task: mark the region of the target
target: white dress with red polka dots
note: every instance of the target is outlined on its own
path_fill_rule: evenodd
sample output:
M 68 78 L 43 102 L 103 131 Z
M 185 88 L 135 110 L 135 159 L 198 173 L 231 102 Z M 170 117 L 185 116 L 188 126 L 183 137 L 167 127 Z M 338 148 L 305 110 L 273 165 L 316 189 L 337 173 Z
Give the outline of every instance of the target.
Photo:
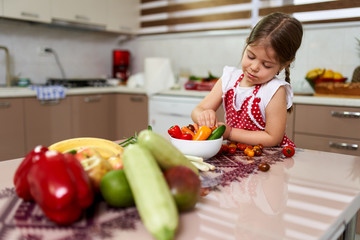
M 225 111 L 225 117 L 227 125 L 237 128 L 256 131 L 265 129 L 265 108 L 273 96 L 280 86 L 285 86 L 287 97 L 287 108 L 291 108 L 293 95 L 291 85 L 285 81 L 275 78 L 264 84 L 251 87 L 240 87 L 239 82 L 243 79 L 243 74 L 242 70 L 232 67 L 225 67 L 222 76 L 223 104 Z M 281 146 L 285 146 L 289 145 L 295 147 L 295 144 L 284 134 L 282 141 Z

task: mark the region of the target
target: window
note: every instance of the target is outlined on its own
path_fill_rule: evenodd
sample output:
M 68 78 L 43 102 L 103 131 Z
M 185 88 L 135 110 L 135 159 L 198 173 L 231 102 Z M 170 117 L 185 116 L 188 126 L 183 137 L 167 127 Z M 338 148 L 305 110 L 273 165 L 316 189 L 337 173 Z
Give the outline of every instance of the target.
M 273 12 L 283 12 L 292 14 L 305 24 L 318 23 L 360 21 L 360 0 L 254 0 L 154 0 L 141 0 L 141 27 L 140 34 L 174 33 L 179 32 L 187 32 L 213 30 L 239 29 L 248 28 L 254 25 L 261 17 Z

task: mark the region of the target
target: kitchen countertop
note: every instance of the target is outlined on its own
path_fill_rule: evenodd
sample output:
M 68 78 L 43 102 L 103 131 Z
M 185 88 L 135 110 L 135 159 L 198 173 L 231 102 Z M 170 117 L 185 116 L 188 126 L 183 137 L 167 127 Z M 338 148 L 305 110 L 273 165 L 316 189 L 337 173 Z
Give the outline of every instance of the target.
M 309 150 L 299 149 L 292 158 L 284 158 L 279 148 L 265 149 L 263 156 L 254 158 L 255 162 L 250 162 L 240 153 L 232 155 L 221 155 L 208 160 L 217 167 L 219 171 L 206 173 L 203 177 L 203 187 L 206 182 L 210 187 L 212 182 L 205 179 L 221 181 L 231 178 L 225 185 L 220 184 L 215 188 L 209 188 L 209 194 L 201 198 L 193 211 L 180 214 L 180 224 L 175 240 L 200 239 L 256 240 L 285 239 L 319 239 L 324 240 L 337 239 L 352 220 L 354 215 L 360 207 L 360 157 Z M 95 214 L 66 228 L 56 226 L 44 218 L 40 209 L 34 203 L 25 203 L 16 196 L 13 190 L 12 176 L 22 159 L 17 159 L 0 162 L 0 239 L 20 239 L 32 236 L 38 239 L 76 239 L 81 237 L 85 239 L 138 239 L 149 240 L 153 239 L 141 222 L 135 208 L 118 209 L 110 208 L 100 202 L 94 210 Z M 269 172 L 259 172 L 256 167 L 259 161 L 265 161 L 271 164 Z M 218 175 L 228 177 L 222 178 Z
M 360 107 L 360 98 L 334 97 L 313 96 L 309 96 L 295 95 L 293 99 L 295 104 L 325 105 L 332 106 L 355 107 Z M 142 88 L 131 88 L 124 86 L 117 86 L 115 87 L 95 87 L 73 88 L 67 90 L 66 95 L 102 94 L 107 93 L 118 93 L 141 94 L 146 94 L 146 89 Z M 27 97 L 36 96 L 36 92 L 28 88 L 18 87 L 4 88 L 0 88 L 0 98 Z M 167 90 L 159 92 L 157 95 L 161 95 L 183 97 L 196 97 L 201 98 L 205 97 L 209 93 L 206 91 L 196 91 L 180 89 L 181 90 Z
M 141 88 L 129 88 L 125 86 L 117 86 L 115 87 L 89 87 L 73 88 L 67 89 L 66 94 L 67 95 L 77 95 L 92 94 L 115 93 L 125 93 L 142 94 L 146 94 L 146 93 L 145 89 Z M 12 87 L 8 88 L 2 87 L 0 89 L 0 98 L 32 97 L 32 96 L 36 97 L 36 91 L 25 87 Z
M 296 95 L 296 93 L 292 101 L 296 104 L 300 104 L 321 105 L 337 106 L 354 107 L 360 107 L 360 98 L 356 98 L 334 97 L 332 96 L 328 97 L 322 96 L 300 95 Z M 200 91 L 178 90 L 169 90 L 167 91 L 163 91 L 159 93 L 159 95 L 180 96 L 203 97 L 204 97 L 209 93 L 206 91 Z

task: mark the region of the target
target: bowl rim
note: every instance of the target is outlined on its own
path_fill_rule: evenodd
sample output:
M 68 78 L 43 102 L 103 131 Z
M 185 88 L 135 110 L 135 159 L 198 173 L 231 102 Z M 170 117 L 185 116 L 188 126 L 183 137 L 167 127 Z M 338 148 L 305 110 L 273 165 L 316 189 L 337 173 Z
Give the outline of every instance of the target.
M 220 138 L 208 140 L 207 139 L 205 140 L 190 140 L 175 138 L 171 136 L 170 135 L 170 139 L 179 140 L 179 141 L 192 142 L 207 142 L 205 141 L 210 142 L 215 141 L 219 141 L 220 139 L 223 140 L 223 136 L 220 137 Z

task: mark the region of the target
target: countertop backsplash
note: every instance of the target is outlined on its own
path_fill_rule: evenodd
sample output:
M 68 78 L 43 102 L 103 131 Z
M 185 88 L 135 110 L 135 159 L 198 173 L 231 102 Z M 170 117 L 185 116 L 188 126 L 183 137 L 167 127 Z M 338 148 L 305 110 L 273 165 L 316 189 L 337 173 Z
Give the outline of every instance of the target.
M 167 35 L 147 36 L 140 37 L 133 41 L 125 43 L 126 46 L 135 50 L 134 54 L 137 60 L 133 69 L 140 72 L 143 68 L 143 59 L 154 56 L 165 57 L 169 57 L 172 61 L 173 68 L 175 73 L 188 72 L 192 74 L 203 76 L 207 76 L 209 70 L 215 75 L 220 76 L 225 65 L 238 66 L 240 62 L 245 40 L 249 33 L 249 30 L 227 31 Z M 290 69 L 290 78 L 295 93 L 313 93 L 313 90 L 304 78 L 307 72 L 314 68 L 324 68 L 333 70 L 342 73 L 350 81 L 355 68 L 360 65 L 360 57 L 358 44 L 355 38 L 360 38 L 360 21 L 355 22 L 327 24 L 304 25 L 304 34 L 302 44 L 298 52 L 295 60 Z
M 239 66 L 245 40 L 251 30 L 235 30 L 174 34 L 164 34 L 149 36 L 141 36 L 125 41 L 118 41 L 122 37 L 118 34 L 60 27 L 53 27 L 46 25 L 0 19 L 0 44 L 9 48 L 12 75 L 28 78 L 34 83 L 39 84 L 45 83 L 46 79 L 51 78 L 62 77 L 53 55 L 41 56 L 38 51 L 40 47 L 50 47 L 56 51 L 65 71 L 67 77 L 91 77 L 110 76 L 112 69 L 112 58 L 111 53 L 113 49 L 125 49 L 131 51 L 131 74 L 144 72 L 144 62 L 147 57 L 161 57 L 170 59 L 174 74 L 178 78 L 180 74 L 190 74 L 202 76 L 207 76 L 209 71 L 216 76 L 221 76 L 224 65 Z M 304 35 L 302 44 L 292 65 L 290 71 L 291 82 L 295 93 L 312 93 L 313 91 L 304 78 L 306 73 L 313 68 L 326 68 L 342 73 L 350 81 L 355 68 L 360 65 L 359 49 L 355 37 L 360 38 L 360 21 L 347 23 L 304 25 Z M 0 85 L 5 84 L 5 55 L 0 51 Z
M 112 70 L 112 50 L 119 47 L 117 40 L 118 36 L 114 34 L 78 29 L 73 29 L 57 26 L 52 26 L 43 24 L 9 20 L 5 19 L 0 19 L 0 45 L 5 46 L 9 49 L 11 67 L 10 72 L 14 77 L 29 78 L 33 84 L 45 84 L 47 78 L 62 78 L 61 72 L 53 54 L 39 54 L 39 48 L 51 47 L 56 53 L 67 77 L 77 78 L 86 77 L 90 77 L 97 78 L 111 74 Z M 5 56 L 3 51 L 0 51 L 0 85 L 5 85 Z

